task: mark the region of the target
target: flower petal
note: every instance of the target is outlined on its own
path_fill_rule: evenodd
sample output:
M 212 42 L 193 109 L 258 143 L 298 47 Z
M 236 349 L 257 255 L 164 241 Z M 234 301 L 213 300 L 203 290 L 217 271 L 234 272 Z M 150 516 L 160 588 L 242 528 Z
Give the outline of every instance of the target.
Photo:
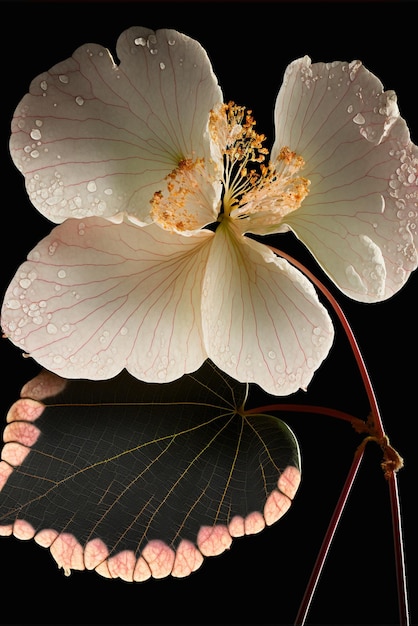
M 400 289 L 418 264 L 415 235 L 418 218 L 417 202 L 418 198 L 417 176 L 418 162 L 417 148 L 411 142 L 406 124 L 400 116 L 394 91 L 384 92 L 381 82 L 358 61 L 350 63 L 312 64 L 306 56 L 288 66 L 275 108 L 276 136 L 271 158 L 276 158 L 281 146 L 288 146 L 302 156 L 307 164 L 301 173 L 311 181 L 309 193 L 298 210 L 286 216 L 286 223 L 307 246 L 329 276 L 345 294 L 359 301 L 372 302 L 388 298 Z
M 205 258 L 214 233 L 204 230 L 193 238 L 165 232 L 154 224 L 140 229 L 128 223 L 114 224 L 99 218 L 89 218 L 84 221 L 69 220 L 54 229 L 30 254 L 27 262 L 20 267 L 6 293 L 2 314 L 3 331 L 10 339 L 46 368 L 64 377 L 98 379 L 110 378 L 125 368 L 140 380 L 160 382 L 172 380 L 198 368 L 207 357 L 202 341 L 200 304 Z
M 205 342 L 209 358 L 219 367 L 240 382 L 255 382 L 269 393 L 276 395 L 287 395 L 307 386 L 316 370 L 327 355 L 333 340 L 333 330 L 332 323 L 325 309 L 320 303 L 311 283 L 285 260 L 277 257 L 264 245 L 238 234 L 224 220 L 217 229 L 211 248 L 204 284 L 202 304 L 202 317 Z
M 84 45 L 76 50 L 72 57 L 56 65 L 33 80 L 30 89 L 17 108 L 12 124 L 11 153 L 16 166 L 24 173 L 30 199 L 45 216 L 58 223 L 69 217 L 101 216 L 108 218 L 124 211 L 141 223 L 149 222 L 149 203 L 154 193 L 166 187 L 165 177 L 185 158 L 209 160 L 212 155 L 208 130 L 209 112 L 223 97 L 205 50 L 196 41 L 173 30 L 154 31 L 134 26 L 123 33 L 117 43 L 118 67 L 107 49 L 95 44 Z M 217 197 L 208 199 L 216 216 Z

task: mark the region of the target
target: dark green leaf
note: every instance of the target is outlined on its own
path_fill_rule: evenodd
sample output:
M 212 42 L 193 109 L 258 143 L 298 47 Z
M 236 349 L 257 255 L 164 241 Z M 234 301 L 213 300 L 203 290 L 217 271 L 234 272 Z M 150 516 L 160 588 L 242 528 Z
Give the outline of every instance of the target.
M 50 549 L 57 563 L 68 573 L 73 569 L 96 569 L 101 575 L 129 580 L 144 580 L 149 577 L 186 576 L 199 567 L 204 557 L 219 554 L 229 547 L 233 537 L 258 532 L 281 517 L 290 505 L 300 479 L 299 451 L 294 435 L 283 422 L 272 416 L 246 414 L 244 408 L 248 387 L 231 379 L 208 362 L 198 371 L 166 385 L 141 383 L 124 373 L 112 380 L 101 382 L 62 381 L 47 373 L 28 384 L 22 393 L 31 397 L 19 400 L 9 412 L 0 471 L 0 533 L 34 540 Z

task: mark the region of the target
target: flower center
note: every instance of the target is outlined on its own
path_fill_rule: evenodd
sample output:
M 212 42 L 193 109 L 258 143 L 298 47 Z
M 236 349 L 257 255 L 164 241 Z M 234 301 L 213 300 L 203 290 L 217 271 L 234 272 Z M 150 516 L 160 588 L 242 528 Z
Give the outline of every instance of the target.
M 265 136 L 254 131 L 255 120 L 245 108 L 231 103 L 218 105 L 210 114 L 209 131 L 212 141 L 211 147 L 212 157 L 208 163 L 202 158 L 181 158 L 176 168 L 166 176 L 166 189 L 153 193 L 150 215 L 153 221 L 171 232 L 189 233 L 215 222 L 217 211 L 222 208 L 217 220 L 233 220 L 242 232 L 266 234 L 279 226 L 284 216 L 299 208 L 307 194 L 310 182 L 298 174 L 305 164 L 303 158 L 285 146 L 280 151 L 277 157 L 266 166 L 265 161 L 268 151 L 263 145 Z M 223 201 L 219 202 L 223 185 Z
M 251 227 L 277 225 L 284 216 L 300 207 L 301 203 L 308 193 L 310 181 L 298 174 L 305 164 L 304 159 L 285 146 L 280 151 L 276 159 L 265 166 L 265 160 L 269 150 L 262 146 L 266 138 L 254 130 L 255 122 L 250 110 L 246 112 L 245 108 L 231 103 L 221 105 L 216 111 L 211 111 L 210 128 L 211 135 L 224 157 L 224 169 L 222 182 L 224 186 L 223 210 L 225 216 L 234 219 L 251 218 Z

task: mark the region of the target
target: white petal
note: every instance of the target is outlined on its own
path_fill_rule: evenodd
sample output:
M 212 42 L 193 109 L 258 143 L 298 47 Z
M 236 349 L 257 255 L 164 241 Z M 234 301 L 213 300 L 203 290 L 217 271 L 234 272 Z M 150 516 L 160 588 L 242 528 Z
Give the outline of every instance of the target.
M 309 193 L 298 210 L 286 216 L 286 223 L 308 247 L 333 281 L 349 296 L 360 301 L 371 302 L 388 298 L 401 288 L 418 264 L 415 233 L 418 220 L 417 149 L 411 142 L 406 124 L 399 114 L 394 91 L 384 92 L 381 82 L 358 62 L 347 63 L 313 64 L 306 57 L 290 64 L 277 100 L 275 113 L 276 135 L 272 159 L 284 144 L 305 158 L 306 166 L 302 172 L 311 182 Z
M 30 253 L 29 260 L 20 267 L 6 293 L 2 314 L 2 325 L 5 335 L 46 368 L 64 377 L 98 379 L 110 378 L 125 368 L 140 380 L 160 382 L 172 380 L 198 368 L 207 357 L 202 340 L 200 302 L 205 259 L 214 234 L 204 230 L 193 238 L 167 233 L 155 225 L 139 228 L 127 223 L 115 224 L 99 218 L 89 218 L 84 221 L 70 220 L 59 226 Z
M 166 186 L 165 177 L 185 158 L 210 158 L 211 149 L 208 131 L 209 112 L 223 97 L 205 50 L 195 41 L 173 30 L 153 31 L 140 27 L 127 30 L 120 37 L 117 44 L 118 66 L 107 49 L 95 44 L 84 45 L 76 50 L 71 58 L 58 64 L 32 81 L 29 92 L 17 107 L 12 125 L 11 155 L 18 168 L 25 174 L 27 190 L 34 205 L 51 220 L 58 223 L 69 217 L 103 216 L 108 218 L 124 211 L 141 223 L 149 221 L 149 203 L 155 193 Z
M 267 247 L 248 238 L 235 233 L 225 220 L 217 229 L 211 248 L 204 284 L 202 304 L 202 317 L 205 342 L 209 358 L 219 367 L 233 377 L 242 382 L 255 382 L 269 393 L 276 395 L 287 395 L 307 386 L 316 370 L 327 355 L 333 340 L 333 330 L 331 321 L 325 309 L 320 303 L 312 285 L 303 275 L 283 259 L 276 257 Z

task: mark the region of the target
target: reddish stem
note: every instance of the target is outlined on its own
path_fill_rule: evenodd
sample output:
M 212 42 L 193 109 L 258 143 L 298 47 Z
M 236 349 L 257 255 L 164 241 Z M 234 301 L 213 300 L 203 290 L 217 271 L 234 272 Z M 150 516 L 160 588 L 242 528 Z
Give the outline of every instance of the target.
M 331 292 L 303 265 L 285 253 L 271 246 L 272 251 L 279 256 L 287 260 L 309 278 L 322 293 L 332 306 L 342 325 L 351 347 L 361 375 L 369 401 L 371 410 L 371 418 L 368 422 L 369 431 L 373 439 L 380 443 L 385 455 L 388 443 L 376 398 L 368 372 L 353 332 L 343 311 Z M 400 622 L 401 626 L 410 626 L 403 541 L 400 507 L 396 470 L 402 466 L 401 462 L 391 470 L 386 470 L 385 475 L 388 480 L 393 530 Z M 357 451 L 354 460 L 332 519 L 321 549 L 309 584 L 304 597 L 298 616 L 296 625 L 304 626 L 307 611 L 311 602 L 323 565 L 349 493 L 363 453 L 362 452 L 357 464 Z M 386 457 L 382 465 L 387 468 Z M 392 448 L 390 451 L 397 454 Z M 365 448 L 361 445 L 360 450 Z
M 300 412 L 316 413 L 322 415 L 324 415 L 350 422 L 356 431 L 360 433 L 363 432 L 369 432 L 366 423 L 362 420 L 347 413 L 339 410 L 321 406 L 311 405 L 285 404 L 272 404 L 252 409 L 246 410 L 246 414 L 256 414 L 265 413 L 269 411 Z
M 320 577 L 334 536 L 356 476 L 364 454 L 365 446 L 360 446 L 356 451 L 354 458 L 331 519 L 315 563 L 303 597 L 298 612 L 295 622 L 295 626 L 303 626 L 306 622 L 306 618 Z

